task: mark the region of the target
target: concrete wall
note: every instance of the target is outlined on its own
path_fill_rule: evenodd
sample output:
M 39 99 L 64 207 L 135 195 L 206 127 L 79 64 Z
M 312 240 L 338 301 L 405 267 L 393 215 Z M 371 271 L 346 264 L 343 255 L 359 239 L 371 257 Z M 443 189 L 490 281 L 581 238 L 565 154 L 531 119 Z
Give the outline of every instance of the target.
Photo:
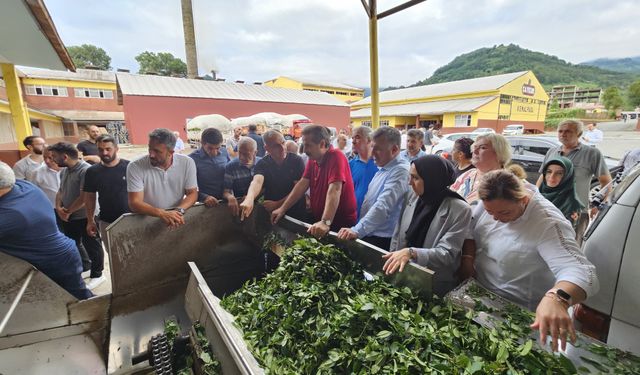
M 266 102 L 220 99 L 137 96 L 125 95 L 124 100 L 124 106 L 125 121 L 130 134 L 131 144 L 146 144 L 148 140 L 147 136 L 151 130 L 161 127 L 179 131 L 183 140 L 187 137 L 185 129 L 187 120 L 199 115 L 210 114 L 220 114 L 230 119 L 238 117 L 248 116 L 262 112 L 274 112 L 282 114 L 302 114 L 311 119 L 314 123 L 339 129 L 348 127 L 350 123 L 350 109 L 347 105 L 343 107 L 292 103 Z

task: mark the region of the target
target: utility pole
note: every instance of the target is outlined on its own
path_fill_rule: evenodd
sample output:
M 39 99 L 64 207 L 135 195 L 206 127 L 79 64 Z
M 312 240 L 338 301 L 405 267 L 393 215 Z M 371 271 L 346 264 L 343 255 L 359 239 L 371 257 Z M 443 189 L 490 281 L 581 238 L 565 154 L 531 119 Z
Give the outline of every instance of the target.
M 377 21 L 385 17 L 425 1 L 426 0 L 411 0 L 390 9 L 379 14 L 377 12 L 377 0 L 365 0 L 361 0 L 362 4 L 369 19 L 369 39 L 370 61 L 370 75 L 371 97 L 371 112 L 372 128 L 378 128 L 380 123 L 379 108 L 379 97 L 378 54 L 377 31 Z
M 181 0 L 185 47 L 187 70 L 187 77 L 192 79 L 198 77 L 197 54 L 192 7 L 192 0 Z

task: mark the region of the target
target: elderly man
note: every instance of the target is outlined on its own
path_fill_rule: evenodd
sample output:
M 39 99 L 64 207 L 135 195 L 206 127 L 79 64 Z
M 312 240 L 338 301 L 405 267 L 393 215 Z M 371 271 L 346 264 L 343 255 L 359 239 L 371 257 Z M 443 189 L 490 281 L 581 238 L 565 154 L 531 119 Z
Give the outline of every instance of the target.
M 353 149 L 356 155 L 349 163 L 352 178 L 354 185 L 357 207 L 358 218 L 360 218 L 360 210 L 370 183 L 374 176 L 378 172 L 378 168 L 374 160 L 372 152 L 373 143 L 371 135 L 372 129 L 365 126 L 360 126 L 353 131 Z
M 13 169 L 16 179 L 27 179 L 29 174 L 36 169 L 43 165 L 43 155 L 45 144 L 44 139 L 38 136 L 28 136 L 23 140 L 23 144 L 30 153 L 15 163 Z
M 238 156 L 238 143 L 242 134 L 242 127 L 240 126 L 236 126 L 233 130 L 233 136 L 227 139 L 226 145 L 226 149 L 228 154 L 230 158 L 234 158 Z
M 597 128 L 597 123 L 589 123 L 587 126 L 587 130 L 585 130 L 580 139 L 584 144 L 591 146 L 596 146 L 600 144 L 603 140 L 604 135 L 602 131 Z
M 78 143 L 77 148 L 81 153 L 80 156 L 82 159 L 90 164 L 95 164 L 100 162 L 100 158 L 98 155 L 98 150 L 96 142 L 97 139 L 100 134 L 100 131 L 98 127 L 94 125 L 92 125 L 87 128 L 87 132 L 89 136 L 89 138 Z
M 563 156 L 571 160 L 574 166 L 576 192 L 579 199 L 585 206 L 589 206 L 589 192 L 593 175 L 598 178 L 601 187 L 604 187 L 611 182 L 611 176 L 601 153 L 597 148 L 584 145 L 580 141 L 580 137 L 583 132 L 583 122 L 576 120 L 565 120 L 558 125 L 558 138 L 562 144 L 556 147 L 549 149 L 542 164 L 543 167 L 548 160 L 556 156 Z M 589 220 L 589 215 L 586 210 L 581 215 L 576 226 L 576 233 L 578 242 L 581 243 L 583 235 Z M 544 172 L 541 167 L 539 171 L 540 176 L 537 182 L 538 187 L 541 185 Z M 593 208 L 591 212 L 592 217 L 596 212 L 597 208 Z
M 301 157 L 285 150 L 285 140 L 281 133 L 275 130 L 268 130 L 263 136 L 265 150 L 269 153 L 256 163 L 252 180 L 246 196 L 240 207 L 241 211 L 241 220 L 249 216 L 253 209 L 255 200 L 264 188 L 264 200 L 263 205 L 267 211 L 271 212 L 280 207 L 295 185 L 303 175 L 305 167 Z M 286 213 L 300 220 L 306 221 L 305 201 L 302 197 Z
M 304 151 L 309 158 L 303 177 L 297 182 L 292 191 L 287 197 L 281 207 L 272 212 L 272 222 L 277 223 L 294 204 L 304 197 L 305 192 L 310 188 L 310 201 L 313 218 L 316 222 L 310 226 L 308 233 L 317 237 L 321 237 L 327 234 L 330 229 L 337 230 L 343 227 L 355 225 L 357 216 L 355 194 L 347 160 L 343 153 L 331 146 L 330 132 L 327 128 L 319 125 L 309 125 L 302 130 Z
M 251 125 L 248 125 L 248 132 L 247 137 L 248 137 L 252 139 L 256 142 L 257 150 L 257 156 L 262 158 L 265 154 L 265 152 L 263 140 L 261 136 L 257 134 L 257 125 L 253 124 L 249 124 Z
M 244 197 L 247 193 L 252 180 L 254 166 L 261 159 L 256 156 L 257 150 L 257 144 L 252 138 L 246 137 L 242 137 L 238 144 L 238 157 L 229 162 L 225 168 L 224 183 L 224 198 L 227 199 L 229 207 L 236 217 L 239 213 L 238 198 Z
M 355 226 L 340 229 L 338 237 L 344 239 L 353 239 L 360 238 L 375 246 L 388 250 L 402 207 L 402 200 L 408 188 L 409 174 L 409 164 L 400 154 L 401 133 L 396 129 L 384 126 L 377 129 L 373 134 L 373 154 L 376 165 L 380 168 L 369 185 L 360 213 L 360 219 Z
M 21 259 L 30 263 L 79 300 L 91 297 L 92 293 L 87 289 L 81 276 L 82 264 L 78 251 L 73 241 L 58 230 L 54 215 L 49 206 L 49 202 L 43 192 L 29 182 L 15 179 L 15 174 L 7 164 L 0 162 L 0 251 Z
M 427 154 L 423 151 L 424 145 L 424 134 L 421 130 L 417 129 L 410 129 L 407 133 L 407 146 L 406 150 L 402 151 L 400 154 L 406 161 L 411 162 L 420 157 Z
M 295 154 L 298 154 L 298 149 L 299 149 L 298 145 L 295 141 L 291 140 L 287 140 L 285 143 L 285 147 L 287 152 Z
M 127 170 L 127 186 L 129 207 L 133 212 L 160 218 L 168 227 L 174 228 L 185 224 L 184 215 L 186 210 L 196 202 L 198 195 L 197 186 L 196 167 L 194 161 L 190 157 L 174 152 L 176 138 L 169 129 L 159 128 L 152 131 L 149 135 L 148 154 L 129 163 Z
M 218 129 L 212 128 L 207 128 L 202 132 L 201 139 L 201 147 L 189 155 L 195 162 L 197 172 L 198 192 L 198 201 L 202 202 L 208 207 L 216 206 L 223 197 L 224 187 L 225 168 L 230 159 L 224 147 L 222 147 L 223 138 L 222 134 Z
M 106 279 L 102 274 L 104 266 L 104 252 L 99 238 L 88 235 L 86 228 L 88 222 L 87 213 L 84 204 L 82 189 L 89 164 L 79 158 L 79 153 L 73 144 L 66 142 L 60 142 L 51 146 L 52 157 L 58 166 L 66 168 L 60 173 L 60 188 L 56 197 L 56 210 L 63 223 L 63 230 L 66 235 L 75 241 L 81 253 L 85 269 L 89 266 L 90 270 L 88 288 L 92 289 L 103 283 Z M 82 253 L 81 245 L 86 251 L 86 255 Z
M 52 153 L 49 148 L 45 148 L 43 155 L 44 159 L 44 164 L 38 168 L 29 173 L 26 180 L 30 181 L 44 192 L 50 202 L 56 218 L 56 222 L 60 230 L 63 231 L 63 223 L 55 210 L 56 204 L 56 197 L 60 187 L 60 172 L 61 168 L 53 161 Z
M 99 136 L 96 141 L 101 162 L 93 165 L 87 169 L 83 186 L 85 207 L 87 211 L 87 223 L 86 230 L 88 235 L 95 237 L 99 234 L 107 250 L 109 250 L 106 233 L 106 228 L 123 214 L 130 212 L 127 189 L 126 172 L 129 161 L 118 157 L 118 144 L 112 136 L 105 134 Z M 96 196 L 100 205 L 99 222 L 95 222 Z

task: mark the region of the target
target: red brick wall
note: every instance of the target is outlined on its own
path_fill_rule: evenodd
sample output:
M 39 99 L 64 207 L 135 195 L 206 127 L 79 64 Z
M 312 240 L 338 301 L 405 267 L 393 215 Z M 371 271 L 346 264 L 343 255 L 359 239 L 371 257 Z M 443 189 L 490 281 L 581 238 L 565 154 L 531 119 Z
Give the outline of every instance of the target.
M 30 108 L 60 110 L 84 110 L 122 112 L 122 106 L 118 105 L 114 89 L 114 99 L 83 98 L 76 98 L 74 95 L 74 88 L 67 88 L 68 92 L 68 97 L 28 95 L 23 92 L 23 96 L 27 104 Z
M 503 120 L 482 120 L 478 119 L 478 128 L 490 128 L 494 129 L 497 133 L 501 133 L 506 126 L 513 124 L 521 124 L 525 126 L 525 130 L 536 130 L 544 133 L 544 122 L 540 121 L 525 121 Z
M 131 144 L 146 144 L 148 133 L 153 129 L 162 127 L 181 132 L 181 138 L 186 139 L 186 119 L 205 114 L 220 114 L 230 119 L 247 116 L 262 112 L 274 112 L 282 114 L 301 114 L 306 116 L 317 124 L 333 127 L 337 129 L 348 128 L 350 121 L 350 107 L 326 106 L 319 105 L 236 100 L 220 99 L 132 96 L 126 95 L 124 99 L 124 108 L 125 120 L 130 136 Z

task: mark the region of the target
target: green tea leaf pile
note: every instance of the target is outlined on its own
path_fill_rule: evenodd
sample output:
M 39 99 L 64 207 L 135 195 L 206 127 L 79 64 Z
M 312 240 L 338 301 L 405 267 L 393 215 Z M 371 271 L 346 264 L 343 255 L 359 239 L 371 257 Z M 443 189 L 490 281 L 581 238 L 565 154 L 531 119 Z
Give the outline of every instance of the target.
M 236 317 L 236 323 L 243 332 L 244 338 L 253 354 L 268 374 L 333 374 L 338 373 L 383 374 L 399 373 L 422 374 L 428 373 L 447 374 L 569 374 L 577 371 L 567 358 L 543 351 L 520 330 L 515 332 L 504 323 L 491 330 L 480 327 L 471 320 L 472 314 L 440 300 L 422 301 L 408 288 L 397 288 L 377 277 L 372 281 L 365 281 L 361 268 L 332 245 L 324 245 L 314 239 L 297 239 L 286 251 L 279 268 L 262 280 L 249 282 L 241 289 L 223 299 L 222 306 Z

